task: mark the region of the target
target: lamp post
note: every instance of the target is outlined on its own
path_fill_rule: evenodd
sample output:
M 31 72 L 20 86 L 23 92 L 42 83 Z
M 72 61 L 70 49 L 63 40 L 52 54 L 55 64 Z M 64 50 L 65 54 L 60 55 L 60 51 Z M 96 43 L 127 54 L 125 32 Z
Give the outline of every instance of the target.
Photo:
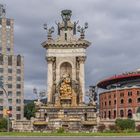
M 46 90 L 45 92 L 45 90 L 43 91 L 38 92 L 37 89 L 38 88 L 33 88 L 33 93 L 36 94 L 38 102 L 40 102 L 40 98 L 41 100 L 44 96 L 45 97 Z
M 6 111 L 7 117 L 7 131 L 8 133 L 10 128 L 9 125 L 10 121 L 9 120 L 9 114 L 10 114 L 8 102 L 8 95 L 6 90 L 3 85 L 3 78 L 4 77 L 0 76 L 0 87 L 4 92 L 6 96 L 7 100 L 7 107 Z

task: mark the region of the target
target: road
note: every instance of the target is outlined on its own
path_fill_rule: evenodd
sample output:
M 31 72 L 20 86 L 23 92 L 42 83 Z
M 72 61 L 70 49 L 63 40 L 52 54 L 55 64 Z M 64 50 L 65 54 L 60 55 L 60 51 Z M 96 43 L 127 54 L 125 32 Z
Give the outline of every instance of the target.
M 0 140 L 140 140 L 140 137 L 0 137 Z

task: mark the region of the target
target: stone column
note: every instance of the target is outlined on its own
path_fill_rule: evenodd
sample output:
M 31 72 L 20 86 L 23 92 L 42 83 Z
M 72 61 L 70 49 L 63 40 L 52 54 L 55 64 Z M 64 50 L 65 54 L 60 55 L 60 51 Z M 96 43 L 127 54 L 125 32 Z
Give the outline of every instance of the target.
M 81 91 L 82 92 L 80 96 L 80 104 L 83 103 L 84 103 L 85 99 L 84 101 L 85 93 L 85 78 L 84 65 L 86 58 L 85 56 L 79 56 L 78 59 L 80 66 L 79 75 L 79 79 Z
M 46 59 L 48 64 L 48 68 L 47 79 L 47 93 L 48 103 L 52 103 L 52 95 L 53 81 L 53 63 L 55 59 L 53 58 L 55 57 L 47 57 Z

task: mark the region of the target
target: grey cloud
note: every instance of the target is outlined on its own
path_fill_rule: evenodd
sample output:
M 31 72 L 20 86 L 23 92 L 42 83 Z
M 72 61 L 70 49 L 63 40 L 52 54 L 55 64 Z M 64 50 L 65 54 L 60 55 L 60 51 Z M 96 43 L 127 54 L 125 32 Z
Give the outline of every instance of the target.
M 50 26 L 55 26 L 55 21 L 61 20 L 60 11 L 63 9 L 70 9 L 73 11 L 72 20 L 75 21 L 79 20 L 79 25 L 84 25 L 84 21 L 89 23 L 89 28 L 86 32 L 86 39 L 91 41 L 92 45 L 87 49 L 88 58 L 86 62 L 86 86 L 96 83 L 103 78 L 126 71 L 134 70 L 140 67 L 139 64 L 140 54 L 139 56 L 140 48 L 139 46 L 140 42 L 139 34 L 140 36 L 140 20 L 139 16 L 140 10 L 140 1 L 136 0 L 82 0 L 57 0 L 29 0 L 1 0 L 1 2 L 6 4 L 7 12 L 7 17 L 15 19 L 15 50 L 16 54 L 21 53 L 25 58 L 25 98 L 35 98 L 32 92 L 33 87 L 38 87 L 39 91 L 46 88 L 46 81 L 47 65 L 45 59 L 45 49 L 41 48 L 41 44 L 46 38 L 46 34 L 42 27 L 45 22 Z

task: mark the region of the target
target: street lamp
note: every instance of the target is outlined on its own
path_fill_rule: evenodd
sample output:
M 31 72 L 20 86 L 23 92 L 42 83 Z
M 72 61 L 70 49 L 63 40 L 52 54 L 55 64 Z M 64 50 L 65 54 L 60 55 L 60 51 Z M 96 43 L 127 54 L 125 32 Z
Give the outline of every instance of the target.
M 40 102 L 40 98 L 41 99 L 46 96 L 46 94 L 45 90 L 39 92 L 38 93 L 37 88 L 33 88 L 33 93 L 36 94 L 38 102 Z
M 0 87 L 4 92 L 6 96 L 7 100 L 7 107 L 6 111 L 7 117 L 7 131 L 8 133 L 10 128 L 9 125 L 10 121 L 9 120 L 9 114 L 10 114 L 8 100 L 8 95 L 6 90 L 3 85 L 3 78 L 4 77 L 0 76 Z

